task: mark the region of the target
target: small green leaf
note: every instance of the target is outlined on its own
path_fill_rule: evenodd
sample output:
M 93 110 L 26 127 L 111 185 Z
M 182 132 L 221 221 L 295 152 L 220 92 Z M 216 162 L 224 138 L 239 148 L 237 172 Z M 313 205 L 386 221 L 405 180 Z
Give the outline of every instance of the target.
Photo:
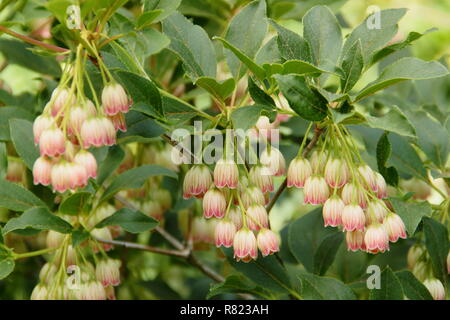
M 139 233 L 147 231 L 153 229 L 159 225 L 158 221 L 150 217 L 139 211 L 134 211 L 130 209 L 126 208 L 122 208 L 115 213 L 111 216 L 106 218 L 97 224 L 95 228 L 103 228 L 109 226 L 120 226 L 126 231 L 132 233 Z
M 163 13 L 163 10 L 152 10 L 150 11 L 146 11 L 142 13 L 139 17 L 136 23 L 136 28 L 139 29 L 145 28 L 153 23 L 156 23 L 157 18 Z
M 432 208 L 428 202 L 405 202 L 404 200 L 397 198 L 390 198 L 390 201 L 393 207 L 395 212 L 401 217 L 404 223 L 409 236 L 412 237 L 416 230 L 423 217 L 431 217 L 432 212 Z
M 23 108 L 19 107 L 0 107 L 0 140 L 7 141 L 11 139 L 10 134 L 10 130 L 9 119 L 22 119 L 30 121 L 34 121 L 34 116 L 29 112 Z
M 269 106 L 263 105 L 253 105 L 241 107 L 235 110 L 231 115 L 231 119 L 235 128 L 240 129 L 246 130 L 254 126 L 258 120 L 261 115 L 265 115 L 269 117 L 269 118 L 273 118 L 275 114 L 274 112 L 274 108 Z
M 283 27 L 275 22 L 276 21 L 271 20 L 270 22 L 276 29 L 278 34 L 277 41 L 279 52 L 282 58 L 286 60 L 299 60 L 307 62 L 312 63 L 312 55 L 309 43 L 298 34 L 290 30 Z
M 380 287 L 378 290 L 377 288 L 371 289 L 369 299 L 372 300 L 404 300 L 404 295 L 403 290 L 400 281 L 394 273 L 390 268 L 391 267 L 386 267 L 381 274 Z
M 327 101 L 323 96 L 318 93 L 316 89 L 309 87 L 304 77 L 289 75 L 283 76 L 277 75 L 275 77 L 278 83 L 280 90 L 288 101 L 290 106 L 298 115 L 306 120 L 315 121 L 323 120 L 327 114 Z
M 123 189 L 129 189 L 138 188 L 142 186 L 143 184 L 149 177 L 161 175 L 171 177 L 176 179 L 178 174 L 164 167 L 157 165 L 144 165 L 139 167 L 131 169 L 122 173 L 114 179 L 104 192 L 100 202 L 104 201 L 110 198 L 117 192 Z
M 345 74 L 345 79 L 341 79 L 341 84 L 342 92 L 346 93 L 352 89 L 359 79 L 362 73 L 364 67 L 364 63 L 362 55 L 361 47 L 361 43 L 358 39 L 354 44 L 343 58 L 341 66 Z
M 406 139 L 406 138 L 396 134 L 390 134 L 389 140 L 392 146 L 392 151 L 391 160 L 392 164 L 396 167 L 398 171 L 401 171 L 414 176 L 425 178 L 427 179 L 427 174 L 423 164 L 420 158 L 415 150 L 414 150 Z
M 0 207 L 6 208 L 11 210 L 20 212 L 25 211 L 33 207 L 41 206 L 45 206 L 45 203 L 43 202 L 30 191 L 14 183 L 9 182 L 5 180 L 0 179 Z
M 0 260 L 0 280 L 2 280 L 9 276 L 13 271 L 15 267 L 15 263 L 13 259 L 11 258 L 7 258 Z
M 1 142 L 0 143 L 0 179 L 4 179 L 5 178 L 7 173 L 8 161 L 7 148 L 5 143 Z
M 218 99 L 223 101 L 227 98 L 232 94 L 236 87 L 236 83 L 233 77 L 226 80 L 220 82 L 213 78 L 209 77 L 201 77 L 196 80 L 196 85 L 200 86 L 206 90 Z
M 315 252 L 313 257 L 314 265 L 313 269 L 315 274 L 322 276 L 324 275 L 333 262 L 336 256 L 338 250 L 344 238 L 344 234 L 341 232 L 336 232 L 328 236 L 323 239 L 320 243 Z
M 88 192 L 78 192 L 71 195 L 62 202 L 59 208 L 59 212 L 62 214 L 73 215 L 78 215 L 82 213 L 87 203 L 92 196 L 92 194 Z
M 410 121 L 407 117 L 398 107 L 394 105 L 390 109 L 386 114 L 381 117 L 366 116 L 367 123 L 370 127 L 384 130 L 396 133 L 403 136 L 414 138 L 416 137 L 416 132 L 414 127 Z
M 435 276 L 440 279 L 445 287 L 447 283 L 447 256 L 448 256 L 450 247 L 449 242 L 449 237 L 447 227 L 433 219 L 429 218 L 424 218 L 423 222 L 423 226 L 425 237 L 425 244 L 428 252 L 430 256 Z
M 399 280 L 402 286 L 403 292 L 406 297 L 411 300 L 431 300 L 433 299 L 430 293 L 426 287 L 409 271 L 399 271 L 395 273 L 395 274 Z
M 273 99 L 262 89 L 256 84 L 252 78 L 253 77 L 248 77 L 248 90 L 251 97 L 256 104 L 265 105 L 273 107 L 277 106 L 276 105 Z
M 79 246 L 81 244 L 87 240 L 90 236 L 89 232 L 82 230 L 76 230 L 72 232 L 72 246 L 75 247 Z
M 113 173 L 114 173 L 121 163 L 125 156 L 125 153 L 119 145 L 116 145 L 109 148 L 108 152 L 105 159 L 99 164 L 98 174 L 96 180 L 99 185 L 102 185 L 105 180 Z
M 377 162 L 378 169 L 380 173 L 385 179 L 387 183 L 394 186 L 398 186 L 399 176 L 397 170 L 393 167 L 386 167 L 386 164 L 392 152 L 392 148 L 388 138 L 388 132 L 385 132 L 380 138 L 377 144 L 376 152 Z
M 146 104 L 135 104 L 130 112 L 125 115 L 126 122 L 128 127 L 126 132 L 120 132 L 118 135 L 119 143 L 123 143 L 132 141 L 136 141 L 147 142 L 149 139 L 157 137 L 164 133 L 165 129 L 161 126 L 154 120 L 148 117 L 146 114 L 151 111 Z
M 298 273 L 298 277 L 301 283 L 301 295 L 303 299 L 308 300 L 354 300 L 356 299 L 355 295 L 351 289 L 339 280 L 332 278 L 325 277 L 321 277 L 316 275 L 305 272 Z
M 182 0 L 145 0 L 144 3 L 144 12 L 155 11 L 161 11 L 161 13 L 153 22 L 155 23 L 163 20 L 173 13 L 179 6 Z
M 53 214 L 46 208 L 40 207 L 32 208 L 26 211 L 19 217 L 10 219 L 4 227 L 2 231 L 3 235 L 16 230 L 22 230 L 30 228 L 38 230 L 53 230 L 62 233 L 70 233 L 72 230 L 72 226 L 66 221 L 60 218 Z
M 34 145 L 33 124 L 27 120 L 19 119 L 11 119 L 10 124 L 11 138 L 16 150 L 19 155 L 23 160 L 28 168 L 32 170 L 34 163 L 39 156 L 38 148 Z

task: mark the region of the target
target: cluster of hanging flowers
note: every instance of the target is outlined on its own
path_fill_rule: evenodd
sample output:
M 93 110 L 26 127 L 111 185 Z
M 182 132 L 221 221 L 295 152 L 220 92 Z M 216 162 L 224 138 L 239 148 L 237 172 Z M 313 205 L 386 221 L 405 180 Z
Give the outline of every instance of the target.
M 97 165 L 95 157 L 87 150 L 92 147 L 110 146 L 116 144 L 116 134 L 117 130 L 126 131 L 126 127 L 124 115 L 129 109 L 131 103 L 123 87 L 114 81 L 103 63 L 98 63 L 103 76 L 104 85 L 100 101 L 97 97 L 87 73 L 85 71 L 86 56 L 79 48 L 74 64 L 67 64 L 59 85 L 53 92 L 50 100 L 45 107 L 42 114 L 35 119 L 33 126 L 34 140 L 35 144 L 39 146 L 40 156 L 34 164 L 33 169 L 34 184 L 51 185 L 55 191 L 62 193 L 68 190 L 75 190 L 86 186 L 90 178 L 97 178 Z M 86 97 L 84 78 L 85 76 L 91 90 L 95 103 Z
M 354 251 L 361 250 L 373 253 L 389 251 L 389 242 L 395 242 L 400 238 L 406 238 L 405 226 L 401 218 L 393 212 L 385 198 L 387 198 L 387 188 L 385 180 L 381 174 L 372 170 L 361 158 L 356 147 L 349 138 L 345 137 L 346 129 L 340 126 L 330 126 L 321 138 L 318 149 L 314 151 L 309 160 L 301 156 L 301 149 L 298 156 L 289 164 L 287 179 L 287 186 L 292 187 L 303 188 L 305 203 L 316 205 L 323 204 L 323 218 L 325 226 L 339 227 L 345 232 L 348 249 Z

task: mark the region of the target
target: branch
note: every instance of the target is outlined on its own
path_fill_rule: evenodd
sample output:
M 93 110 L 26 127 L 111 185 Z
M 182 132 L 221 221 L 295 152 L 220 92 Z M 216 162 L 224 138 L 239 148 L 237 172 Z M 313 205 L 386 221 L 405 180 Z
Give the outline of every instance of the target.
M 307 157 L 310 152 L 317 143 L 319 138 L 323 131 L 323 129 L 316 126 L 315 124 L 314 131 L 314 135 L 310 142 L 309 143 L 305 148 L 302 153 L 302 157 Z M 267 213 L 269 213 L 275 204 L 278 199 L 286 188 L 287 186 L 287 177 L 283 182 L 277 190 L 274 196 L 266 207 Z
M 24 35 L 15 32 L 5 27 L 0 25 L 0 31 L 22 40 L 28 43 L 45 48 L 49 50 L 62 53 L 66 53 L 70 51 L 69 49 L 64 48 L 49 44 L 40 41 Z

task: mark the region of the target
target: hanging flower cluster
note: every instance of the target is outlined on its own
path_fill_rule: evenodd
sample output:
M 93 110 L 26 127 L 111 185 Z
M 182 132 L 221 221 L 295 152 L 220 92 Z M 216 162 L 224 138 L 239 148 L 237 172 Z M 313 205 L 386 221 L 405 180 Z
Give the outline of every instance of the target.
M 298 155 L 289 165 L 287 177 L 287 186 L 292 187 L 303 188 L 305 203 L 316 205 L 323 204 L 323 217 L 325 226 L 340 227 L 345 232 L 348 249 L 354 251 L 361 250 L 373 253 L 383 252 L 389 249 L 389 242 L 395 242 L 400 238 L 406 238 L 405 226 L 401 218 L 390 209 L 389 204 L 382 199 L 387 198 L 387 188 L 385 180 L 381 174 L 372 170 L 361 158 L 357 149 L 353 142 L 347 137 L 348 133 L 344 127 L 336 125 L 330 125 L 317 150 L 315 150 L 309 160 L 301 156 L 302 146 Z
M 126 131 L 124 113 L 129 112 L 130 102 L 123 87 L 115 82 L 107 69 L 99 58 L 99 65 L 103 78 L 104 85 L 100 102 L 97 97 L 88 74 L 84 71 L 87 57 L 83 50 L 79 47 L 74 63 L 66 66 L 59 85 L 53 92 L 50 100 L 45 107 L 43 113 L 35 119 L 33 126 L 34 140 L 35 144 L 39 146 L 40 156 L 34 164 L 33 169 L 34 184 L 51 185 L 55 191 L 62 193 L 68 190 L 75 190 L 86 186 L 90 178 L 97 178 L 97 163 L 95 157 L 87 150 L 92 147 L 110 146 L 116 144 L 116 134 L 117 130 Z M 95 103 L 85 96 L 85 78 L 89 86 Z

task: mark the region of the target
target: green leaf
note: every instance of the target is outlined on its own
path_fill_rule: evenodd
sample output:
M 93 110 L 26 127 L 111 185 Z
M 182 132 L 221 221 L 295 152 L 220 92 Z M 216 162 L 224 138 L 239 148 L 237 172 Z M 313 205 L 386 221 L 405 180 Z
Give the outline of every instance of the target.
M 114 173 L 121 163 L 125 156 L 125 153 L 119 145 L 116 145 L 109 148 L 108 152 L 105 159 L 99 164 L 97 179 L 96 180 L 99 185 L 102 185 L 105 180 L 113 173 Z
M 310 273 L 304 272 L 298 273 L 298 277 L 301 283 L 301 295 L 303 299 L 308 300 L 354 300 L 356 299 L 355 295 L 351 289 L 339 280 L 333 278 L 323 277 L 318 276 Z
M 16 184 L 0 179 L 0 207 L 6 208 L 15 211 L 25 211 L 33 207 L 41 206 L 45 206 L 45 203 L 43 202 L 30 191 Z
M 72 232 L 72 246 L 75 247 L 79 246 L 81 244 L 85 241 L 89 239 L 90 235 L 89 232 L 82 230 L 76 230 Z
M 341 29 L 336 18 L 329 8 L 325 6 L 315 6 L 307 12 L 303 18 L 303 26 L 304 28 L 303 35 L 311 47 L 314 64 L 323 69 L 329 70 L 334 68 L 340 55 L 342 44 L 342 38 Z
M 62 202 L 59 208 L 59 212 L 62 214 L 73 215 L 77 215 L 82 214 L 84 210 L 87 203 L 90 199 L 92 196 L 92 194 L 88 192 L 78 192 L 71 195 Z
M 392 152 L 392 148 L 388 138 L 388 132 L 385 132 L 380 138 L 377 144 L 376 153 L 378 170 L 382 175 L 388 184 L 395 186 L 397 186 L 399 181 L 399 176 L 397 170 L 393 167 L 386 167 L 386 164 Z
M 246 293 L 266 298 L 268 295 L 262 287 L 256 285 L 247 279 L 241 276 L 235 275 L 232 274 L 226 278 L 224 282 L 212 285 L 205 299 L 209 299 L 213 297 L 221 294 L 238 293 Z
M 1 142 L 0 143 L 0 179 L 5 179 L 7 173 L 8 161 L 7 148 L 5 143 Z
M 414 138 L 416 137 L 416 132 L 414 127 L 408 118 L 396 105 L 390 107 L 390 111 L 381 117 L 376 117 L 368 115 L 366 118 L 368 126 L 396 133 L 403 136 Z
M 227 98 L 232 94 L 236 87 L 236 83 L 233 77 L 226 80 L 220 82 L 213 78 L 209 77 L 201 77 L 196 80 L 195 84 L 205 89 L 206 90 L 219 100 L 223 101 Z
M 265 70 L 261 67 L 256 64 L 251 58 L 238 48 L 236 47 L 226 40 L 220 37 L 214 37 L 214 39 L 221 41 L 225 48 L 229 49 L 237 58 L 234 58 L 240 60 L 250 71 L 254 73 L 255 76 L 262 80 L 263 79 L 265 78 L 266 74 Z M 244 70 L 241 66 L 240 68 L 239 66 L 240 70 Z M 234 76 L 238 78 L 236 75 Z
M 150 11 L 146 11 L 141 14 L 137 20 L 136 24 L 136 28 L 139 29 L 145 28 L 155 22 L 156 22 L 157 18 L 163 13 L 163 10 L 152 10 Z
M 252 78 L 253 77 L 248 77 L 248 90 L 251 97 L 256 104 L 266 105 L 268 106 L 275 107 L 276 105 L 273 99 L 262 89 L 256 84 Z
M 283 76 L 277 75 L 276 77 L 280 90 L 288 101 L 290 106 L 298 115 L 306 120 L 315 121 L 323 120 L 327 114 L 327 101 L 323 96 L 318 93 L 316 89 L 309 87 L 304 77 L 289 75 Z
M 139 167 L 128 170 L 122 173 L 115 178 L 109 186 L 105 190 L 100 202 L 104 201 L 110 198 L 117 192 L 123 189 L 132 189 L 141 187 L 146 180 L 150 177 L 159 175 L 171 177 L 176 179 L 178 174 L 168 169 L 158 165 L 144 165 Z
M 290 30 L 283 27 L 272 20 L 270 20 L 271 23 L 277 31 L 278 35 L 277 39 L 278 49 L 281 56 L 283 58 L 286 60 L 299 60 L 307 62 L 312 63 L 312 56 L 311 49 L 308 42 L 304 39 L 298 34 Z
M 345 74 L 345 78 L 341 80 L 341 84 L 342 92 L 346 93 L 351 90 L 358 81 L 362 73 L 364 66 L 363 56 L 362 55 L 361 43 L 358 39 L 343 58 L 341 66 Z
M 445 287 L 447 283 L 447 257 L 449 253 L 450 246 L 449 245 L 449 237 L 447 227 L 433 219 L 429 218 L 423 218 L 423 226 L 425 237 L 425 243 L 426 247 L 431 259 L 434 275 L 441 280 Z
M 162 102 L 160 94 L 158 89 L 154 83 L 150 80 L 137 75 L 127 71 L 119 70 L 115 73 L 118 78 L 120 83 L 126 88 L 128 92 L 131 96 L 133 100 L 133 105 L 140 104 L 144 104 L 152 110 L 156 116 L 164 117 L 164 112 L 162 106 Z
M 139 211 L 135 211 L 127 208 L 122 208 L 115 213 L 111 216 L 106 218 L 97 224 L 95 228 L 103 228 L 109 226 L 120 226 L 126 231 L 132 233 L 139 233 L 147 231 L 153 229 L 158 226 L 159 222 L 152 218 Z
M 126 132 L 120 132 L 118 135 L 119 143 L 123 143 L 133 141 L 148 142 L 149 139 L 157 137 L 164 133 L 165 129 L 161 126 L 154 120 L 148 117 L 146 114 L 151 113 L 151 109 L 149 109 L 147 105 L 143 104 L 135 104 L 130 112 L 125 115 L 126 122 L 128 127 Z
M 253 105 L 241 107 L 232 112 L 231 117 L 233 124 L 236 129 L 241 129 L 246 130 L 254 126 L 258 120 L 261 115 L 265 115 L 272 119 L 275 114 L 274 108 L 269 106 L 263 105 Z
M 420 222 L 422 221 L 423 217 L 431 217 L 432 212 L 432 208 L 428 202 L 407 202 L 401 199 L 397 198 L 390 198 L 390 201 L 393 207 L 395 212 L 401 217 L 404 223 L 409 236 L 412 237 L 414 234 Z
M 23 119 L 27 120 L 32 121 L 34 120 L 34 116 L 29 112 L 23 108 L 17 107 L 0 107 L 0 140 L 6 141 L 10 141 L 10 132 L 9 119 Z
M 415 80 L 436 78 L 448 75 L 448 71 L 441 63 L 434 61 L 427 62 L 417 58 L 405 57 L 387 66 L 376 80 L 370 83 L 358 93 L 354 101 L 359 101 L 373 94 L 378 91 L 390 86 L 406 80 Z
M 388 265 L 381 273 L 380 289 L 371 289 L 369 299 L 372 300 L 403 300 L 404 298 L 403 290 L 400 281 Z
M 226 51 L 225 53 L 229 67 L 234 77 L 238 79 L 242 77 L 246 71 L 244 65 L 244 64 L 249 67 L 247 62 L 243 64 L 241 59 L 232 48 L 236 48 L 251 60 L 254 59 L 257 52 L 261 46 L 267 32 L 268 26 L 266 15 L 266 2 L 263 0 L 258 0 L 250 3 L 245 7 L 236 15 L 231 19 L 225 38 L 227 43 L 226 48 L 231 50 L 232 52 Z
M 7 234 L 12 231 L 18 230 L 22 230 L 30 228 L 38 230 L 53 230 L 62 233 L 70 233 L 72 230 L 72 226 L 66 221 L 58 217 L 50 212 L 47 208 L 41 207 L 35 207 L 37 208 L 32 208 L 26 211 L 19 217 L 10 219 L 4 227 L 2 231 L 3 235 Z
M 10 64 L 16 64 L 31 70 L 44 74 L 58 77 L 61 73 L 60 67 L 58 63 L 54 57 L 45 57 L 32 53 L 29 49 L 33 47 L 28 44 L 15 40 L 5 39 L 0 39 L 0 50 L 3 54 Z
M 39 156 L 39 152 L 37 148 L 34 143 L 33 132 L 33 124 L 27 120 L 19 119 L 10 119 L 10 132 L 12 140 L 16 150 L 19 155 L 23 160 L 28 168 L 32 170 L 34 163 Z
M 188 121 L 198 115 L 198 111 L 192 106 L 185 102 L 174 97 L 171 97 L 167 95 L 163 95 L 163 103 L 165 115 L 170 122 L 174 125 L 178 125 Z
M 184 67 L 189 77 L 194 81 L 198 78 L 204 76 L 215 78 L 217 65 L 214 47 L 207 34 L 200 26 L 195 25 L 177 11 L 162 22 L 163 32 L 171 39 L 170 48 L 183 61 Z
M 425 178 L 427 179 L 427 174 L 423 164 L 420 158 L 415 151 L 408 142 L 405 137 L 395 134 L 390 134 L 389 140 L 392 146 L 392 154 L 390 162 L 395 166 L 398 170 L 414 176 Z
M 255 60 L 256 64 L 261 65 L 268 63 L 268 64 L 273 63 L 281 63 L 282 59 L 281 55 L 279 51 L 278 44 L 277 42 L 278 36 L 273 36 L 268 42 L 263 45 L 257 53 L 254 60 Z
M 15 267 L 15 263 L 13 259 L 11 258 L 7 258 L 0 260 L 0 280 L 2 280 L 9 276 L 13 271 Z
M 342 53 L 342 57 L 347 56 L 348 52 L 355 42 L 361 41 L 362 56 L 366 65 L 370 61 L 373 54 L 378 50 L 382 48 L 397 34 L 398 29 L 397 22 L 406 14 L 406 9 L 400 8 L 402 9 L 390 9 L 377 12 L 375 14 L 368 17 L 357 27 L 349 35 L 343 47 Z M 376 17 L 380 17 L 379 25 L 376 24 Z
M 181 0 L 145 0 L 144 3 L 144 12 L 159 10 L 161 10 L 162 13 L 153 21 L 155 23 L 163 20 L 173 13 L 179 6 L 181 2 Z
M 323 276 L 332 263 L 338 250 L 339 246 L 343 239 L 342 232 L 339 232 L 338 229 L 329 227 L 325 228 L 322 216 L 322 208 L 318 208 L 296 220 L 291 223 L 288 232 L 288 244 L 290 251 L 297 261 L 303 265 L 308 272 L 313 272 Z
M 431 300 L 433 299 L 430 293 L 426 287 L 409 271 L 399 271 L 395 273 L 395 274 L 399 280 L 402 286 L 403 292 L 406 297 L 411 300 Z

